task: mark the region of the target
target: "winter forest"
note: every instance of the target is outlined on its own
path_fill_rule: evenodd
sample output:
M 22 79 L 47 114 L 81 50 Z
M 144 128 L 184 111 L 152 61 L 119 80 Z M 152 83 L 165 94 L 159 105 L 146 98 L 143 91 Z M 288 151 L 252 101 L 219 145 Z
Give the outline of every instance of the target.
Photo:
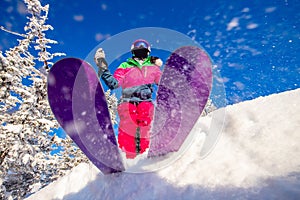
M 87 161 L 85 157 L 72 142 L 68 137 L 64 138 L 57 137 L 53 132 L 58 128 L 58 124 L 54 118 L 48 105 L 46 87 L 47 71 L 52 64 L 51 60 L 55 57 L 65 55 L 62 53 L 54 53 L 50 51 L 51 45 L 55 45 L 57 41 L 47 38 L 46 33 L 54 28 L 47 23 L 49 5 L 41 5 L 40 1 L 36 0 L 24 0 L 28 10 L 26 26 L 24 28 L 24 33 L 9 32 L 16 35 L 18 41 L 18 45 L 4 52 L 0 52 L 0 96 L 1 100 L 0 105 L 1 110 L 0 119 L 1 124 L 0 131 L 0 199 L 21 199 L 25 196 L 36 191 L 65 174 L 67 170 L 71 169 L 79 163 Z M 59 154 L 52 154 L 52 150 L 60 149 Z M 8 31 L 3 26 L 0 31 Z

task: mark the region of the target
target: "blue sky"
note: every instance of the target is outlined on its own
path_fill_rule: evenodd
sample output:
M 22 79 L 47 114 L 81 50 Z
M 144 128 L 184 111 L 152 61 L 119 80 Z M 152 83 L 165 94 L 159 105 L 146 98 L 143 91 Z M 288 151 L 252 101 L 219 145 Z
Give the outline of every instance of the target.
M 300 60 L 299 56 L 300 44 L 300 0 L 286 0 L 264 1 L 259 0 L 245 1 L 229 1 L 225 0 L 205 1 L 201 0 L 181 1 L 161 1 L 153 0 L 149 2 L 132 0 L 128 1 L 117 0 L 113 1 L 100 1 L 92 0 L 88 1 L 78 0 L 71 1 L 61 0 L 42 0 L 42 4 L 50 4 L 49 18 L 48 23 L 53 26 L 54 30 L 48 32 L 48 37 L 56 40 L 60 43 L 53 46 L 51 51 L 65 52 L 68 57 L 74 57 L 85 58 L 89 52 L 105 39 L 109 37 L 127 30 L 142 27 L 159 27 L 171 29 L 187 35 L 199 42 L 210 55 L 221 74 L 220 80 L 225 84 L 227 103 L 230 104 L 278 92 L 299 88 L 300 78 Z M 0 25 L 17 32 L 23 33 L 23 28 L 26 21 L 26 11 L 22 1 L 14 0 L 1 0 L 0 5 Z M 16 44 L 16 37 L 0 30 L 0 50 L 4 50 Z

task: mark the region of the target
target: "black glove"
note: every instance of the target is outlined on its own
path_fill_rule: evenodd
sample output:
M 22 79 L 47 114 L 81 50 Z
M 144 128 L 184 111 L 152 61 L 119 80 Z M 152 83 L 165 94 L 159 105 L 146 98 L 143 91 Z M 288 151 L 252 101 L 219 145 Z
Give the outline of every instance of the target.
M 153 64 L 157 65 L 157 66 L 161 67 L 163 63 L 161 59 L 159 57 L 151 56 L 150 58 L 150 62 Z
M 158 58 L 159 60 L 159 57 L 151 56 L 150 58 L 150 62 L 153 64 L 155 64 L 155 62 Z

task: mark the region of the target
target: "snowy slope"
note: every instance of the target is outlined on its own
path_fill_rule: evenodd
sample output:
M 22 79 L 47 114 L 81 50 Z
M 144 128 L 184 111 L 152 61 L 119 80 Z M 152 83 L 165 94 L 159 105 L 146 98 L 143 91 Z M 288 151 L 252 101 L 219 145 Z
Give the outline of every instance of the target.
M 279 94 L 268 96 L 226 107 L 226 119 L 222 135 L 213 151 L 205 158 L 200 157 L 202 142 L 201 137 L 196 137 L 195 141 L 185 154 L 173 164 L 154 172 L 137 174 L 129 173 L 124 173 L 117 175 L 103 176 L 93 165 L 81 164 L 72 170 L 69 175 L 65 176 L 28 198 L 28 200 L 53 200 L 63 199 L 67 200 L 128 199 L 203 199 L 207 200 L 214 199 L 300 199 L 300 89 Z M 207 122 L 211 119 L 211 115 L 200 120 L 194 130 L 200 134 L 207 129 Z

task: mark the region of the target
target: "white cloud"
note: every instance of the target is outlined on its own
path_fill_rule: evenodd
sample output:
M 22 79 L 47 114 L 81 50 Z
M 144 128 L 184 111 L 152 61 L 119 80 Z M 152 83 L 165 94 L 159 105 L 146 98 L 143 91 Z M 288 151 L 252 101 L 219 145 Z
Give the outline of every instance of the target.
M 78 22 L 82 22 L 84 20 L 84 16 L 82 15 L 75 15 L 74 14 L 73 19 Z
M 13 9 L 14 10 L 13 6 L 9 6 L 6 10 L 7 13 L 12 13 Z
M 246 8 L 243 9 L 242 12 L 246 12 L 245 13 L 250 11 L 250 9 L 246 7 Z
M 98 32 L 95 36 L 95 40 L 97 41 L 101 41 L 103 38 L 104 40 L 104 38 L 103 34 L 99 33 Z
M 102 10 L 107 10 L 107 5 L 103 3 L 101 6 Z
M 229 31 L 233 29 L 234 28 L 239 26 L 239 18 L 236 17 L 232 19 L 227 25 L 227 29 L 225 30 Z
M 19 14 L 23 15 L 27 14 L 27 9 L 24 3 L 19 1 L 17 4 L 17 10 Z
M 247 25 L 247 29 L 254 29 L 258 27 L 258 24 L 254 23 L 251 23 Z
M 239 81 L 237 81 L 233 83 L 239 90 L 244 90 L 245 89 L 245 85 L 241 82 Z
M 110 37 L 110 34 L 108 34 L 96 33 L 95 36 L 95 40 L 98 42 L 102 40 L 106 39 Z
M 268 13 L 274 12 L 276 9 L 276 7 L 269 7 L 265 9 L 265 12 Z

